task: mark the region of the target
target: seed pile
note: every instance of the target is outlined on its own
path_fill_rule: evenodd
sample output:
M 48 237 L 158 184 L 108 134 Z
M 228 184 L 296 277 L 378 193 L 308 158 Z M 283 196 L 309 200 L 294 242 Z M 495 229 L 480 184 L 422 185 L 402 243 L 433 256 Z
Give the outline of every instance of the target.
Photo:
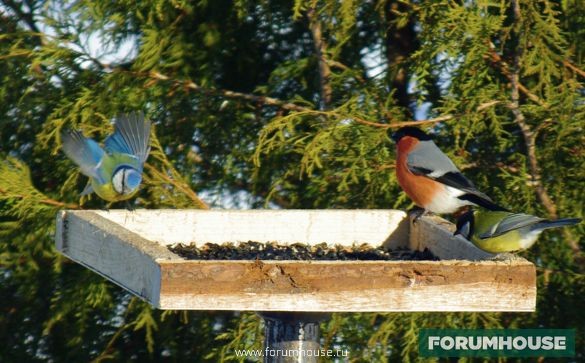
M 376 247 L 366 244 L 347 246 L 337 245 L 331 246 L 326 243 L 322 243 L 312 246 L 299 243 L 288 245 L 280 245 L 274 242 L 264 243 L 249 241 L 236 244 L 232 243 L 221 244 L 208 243 L 198 248 L 195 244 L 179 244 L 168 247 L 172 252 L 186 259 L 213 260 L 338 260 L 439 260 L 429 250 L 413 251 L 406 249 L 386 250 L 381 247 Z

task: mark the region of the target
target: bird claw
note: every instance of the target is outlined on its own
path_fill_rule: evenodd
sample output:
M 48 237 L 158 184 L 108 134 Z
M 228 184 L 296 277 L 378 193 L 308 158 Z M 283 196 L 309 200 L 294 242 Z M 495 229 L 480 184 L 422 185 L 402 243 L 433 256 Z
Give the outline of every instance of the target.
M 131 212 L 136 210 L 136 208 L 127 200 L 126 202 L 125 200 L 126 209 Z
M 502 252 L 504 253 L 499 253 L 494 256 L 495 257 L 490 258 L 490 260 L 495 261 L 505 261 L 507 262 L 518 259 L 518 257 L 516 254 L 509 252 Z
M 421 218 L 422 217 L 430 214 L 430 212 L 425 209 L 419 208 L 420 207 L 415 207 L 409 211 L 409 213 L 415 215 L 413 219 L 413 224 L 416 224 L 420 217 Z

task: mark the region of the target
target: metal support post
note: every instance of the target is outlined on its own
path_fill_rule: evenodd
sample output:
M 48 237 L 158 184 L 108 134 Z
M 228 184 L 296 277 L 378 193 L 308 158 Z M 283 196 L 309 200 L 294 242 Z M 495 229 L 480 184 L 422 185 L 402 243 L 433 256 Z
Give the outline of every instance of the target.
M 320 344 L 319 323 L 331 317 L 329 313 L 291 312 L 259 312 L 258 314 L 263 318 L 265 323 L 264 358 L 264 363 L 317 363 L 320 349 Z

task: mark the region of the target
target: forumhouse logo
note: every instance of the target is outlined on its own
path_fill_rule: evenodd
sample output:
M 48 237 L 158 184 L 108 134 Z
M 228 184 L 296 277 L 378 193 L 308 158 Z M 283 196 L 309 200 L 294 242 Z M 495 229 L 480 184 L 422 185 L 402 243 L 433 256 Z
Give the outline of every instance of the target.
M 571 329 L 487 329 L 483 330 L 461 329 L 421 329 L 419 336 L 419 353 L 421 357 L 573 357 L 575 353 L 575 332 Z

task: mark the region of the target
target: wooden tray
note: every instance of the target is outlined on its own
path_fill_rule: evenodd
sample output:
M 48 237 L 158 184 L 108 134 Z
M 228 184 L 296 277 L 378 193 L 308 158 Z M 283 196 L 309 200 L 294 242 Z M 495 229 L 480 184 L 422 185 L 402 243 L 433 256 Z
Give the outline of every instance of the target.
M 534 311 L 536 299 L 536 276 L 534 264 L 517 257 L 498 261 L 486 260 L 493 256 L 478 249 L 463 238 L 452 236 L 453 225 L 438 217 L 422 217 L 414 225 L 405 212 L 393 210 L 190 210 L 86 210 L 60 212 L 57 219 L 56 247 L 64 255 L 98 273 L 160 309 L 353 312 L 386 311 Z M 179 243 L 217 243 L 245 241 L 318 244 L 323 242 L 346 245 L 368 243 L 374 246 L 401 247 L 422 250 L 427 248 L 442 261 L 364 261 L 186 260 L 168 250 L 167 245 Z

